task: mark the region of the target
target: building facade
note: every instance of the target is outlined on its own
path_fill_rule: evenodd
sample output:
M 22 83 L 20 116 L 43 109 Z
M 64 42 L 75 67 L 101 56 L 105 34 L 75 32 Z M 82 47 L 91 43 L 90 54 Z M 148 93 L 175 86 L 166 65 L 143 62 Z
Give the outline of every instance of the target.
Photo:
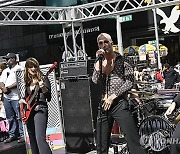
M 4 55 L 8 52 L 13 52 L 18 53 L 20 57 L 20 62 L 31 56 L 37 58 L 41 64 L 53 63 L 55 61 L 62 62 L 62 54 L 64 50 L 64 44 L 61 25 L 40 25 L 34 26 L 28 25 L 30 26 L 5 26 L 0 27 L 0 33 L 1 31 L 0 40 L 0 55 Z M 132 21 L 124 22 L 121 24 L 122 32 L 123 47 L 125 48 L 132 45 L 136 45 L 139 46 L 155 40 L 155 32 L 153 16 L 153 12 L 150 10 L 131 14 L 132 16 Z M 157 23 L 158 27 L 159 43 L 165 45 L 168 49 L 168 55 L 161 58 L 162 63 L 168 62 L 171 65 L 176 65 L 180 60 L 180 14 L 176 14 L 177 20 L 172 24 L 178 29 L 167 28 L 167 23 L 162 23 L 162 19 L 167 18 L 171 18 L 173 14 L 173 10 L 174 6 L 169 7 L 161 8 L 161 11 L 165 13 L 162 15 L 157 14 Z M 85 47 L 88 57 L 94 58 L 97 48 L 97 44 L 96 39 L 99 33 L 104 32 L 109 33 L 112 37 L 115 45 L 117 44 L 116 23 L 116 18 L 103 18 L 105 19 L 91 20 L 93 21 L 84 22 L 83 25 L 85 41 Z M 63 0 L 59 1 L 55 0 L 42 0 L 29 3 L 28 5 L 64 6 L 77 5 L 92 2 L 92 0 Z M 77 39 L 78 44 L 81 40 L 80 35 Z M 72 42 L 71 36 L 68 40 L 68 42 Z

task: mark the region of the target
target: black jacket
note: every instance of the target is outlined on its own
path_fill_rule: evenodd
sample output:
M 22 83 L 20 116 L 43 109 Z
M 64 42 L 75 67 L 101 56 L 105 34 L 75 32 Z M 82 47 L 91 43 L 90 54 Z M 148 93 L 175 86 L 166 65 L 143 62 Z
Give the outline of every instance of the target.
M 173 101 L 176 103 L 177 107 L 180 107 L 180 93 L 178 93 L 176 97 L 175 97 Z
M 179 78 L 179 74 L 172 68 L 171 68 L 167 71 L 165 71 L 163 72 L 165 81 L 165 89 L 172 89 L 175 83 L 178 82 Z
M 51 101 L 51 86 L 48 78 L 46 77 L 44 77 L 43 80 L 46 87 L 48 89 L 46 93 L 43 93 L 40 87 L 38 86 L 40 85 L 36 85 L 37 90 L 37 94 L 34 99 L 33 101 L 35 101 L 37 105 L 38 104 L 39 104 L 47 106 L 47 100 L 48 102 Z M 28 86 L 27 88 L 26 86 L 25 94 L 25 98 L 26 98 L 31 95 L 33 95 L 33 92 L 30 91 L 30 86 Z

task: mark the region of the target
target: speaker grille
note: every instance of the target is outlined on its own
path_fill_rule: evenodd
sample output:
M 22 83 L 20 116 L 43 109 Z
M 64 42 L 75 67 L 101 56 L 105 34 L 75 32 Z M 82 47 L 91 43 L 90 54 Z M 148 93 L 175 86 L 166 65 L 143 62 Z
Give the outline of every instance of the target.
M 67 152 L 73 152 L 84 153 L 90 151 L 91 149 L 90 145 L 94 142 L 94 137 L 92 119 L 92 114 L 90 98 L 90 90 L 89 81 L 88 77 L 83 79 L 71 80 L 65 79 L 67 80 L 61 79 L 60 78 L 61 87 L 61 97 L 63 120 L 65 137 L 66 147 Z

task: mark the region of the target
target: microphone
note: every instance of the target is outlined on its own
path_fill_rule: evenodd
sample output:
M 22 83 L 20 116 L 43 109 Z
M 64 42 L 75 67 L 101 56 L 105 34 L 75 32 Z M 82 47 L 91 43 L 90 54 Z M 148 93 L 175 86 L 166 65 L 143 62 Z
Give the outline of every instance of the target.
M 57 62 L 54 62 L 52 66 L 50 68 L 47 73 L 47 76 L 52 72 L 57 65 Z
M 97 55 L 96 62 L 103 59 L 104 57 L 103 53 L 101 53 Z M 104 52 L 104 49 L 101 49 L 99 51 L 101 50 L 101 52 Z
M 96 59 L 96 62 L 103 59 L 104 57 L 104 55 L 103 54 L 99 54 Z

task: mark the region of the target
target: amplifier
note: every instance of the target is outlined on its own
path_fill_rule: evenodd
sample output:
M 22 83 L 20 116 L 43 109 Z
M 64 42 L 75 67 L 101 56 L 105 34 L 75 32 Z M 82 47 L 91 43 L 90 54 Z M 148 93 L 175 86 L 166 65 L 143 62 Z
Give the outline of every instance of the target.
M 73 61 L 71 62 L 64 62 L 60 63 L 60 78 L 70 78 L 76 76 L 86 76 L 87 74 L 87 61 Z
M 87 63 L 87 74 L 90 76 L 92 76 L 94 69 L 94 67 L 95 59 L 90 59 L 92 60 L 88 60 Z
M 80 76 L 92 76 L 92 75 L 94 68 L 94 64 L 95 60 L 93 58 L 92 60 L 84 61 L 80 61 L 64 62 L 60 63 L 60 78 L 70 78 Z

